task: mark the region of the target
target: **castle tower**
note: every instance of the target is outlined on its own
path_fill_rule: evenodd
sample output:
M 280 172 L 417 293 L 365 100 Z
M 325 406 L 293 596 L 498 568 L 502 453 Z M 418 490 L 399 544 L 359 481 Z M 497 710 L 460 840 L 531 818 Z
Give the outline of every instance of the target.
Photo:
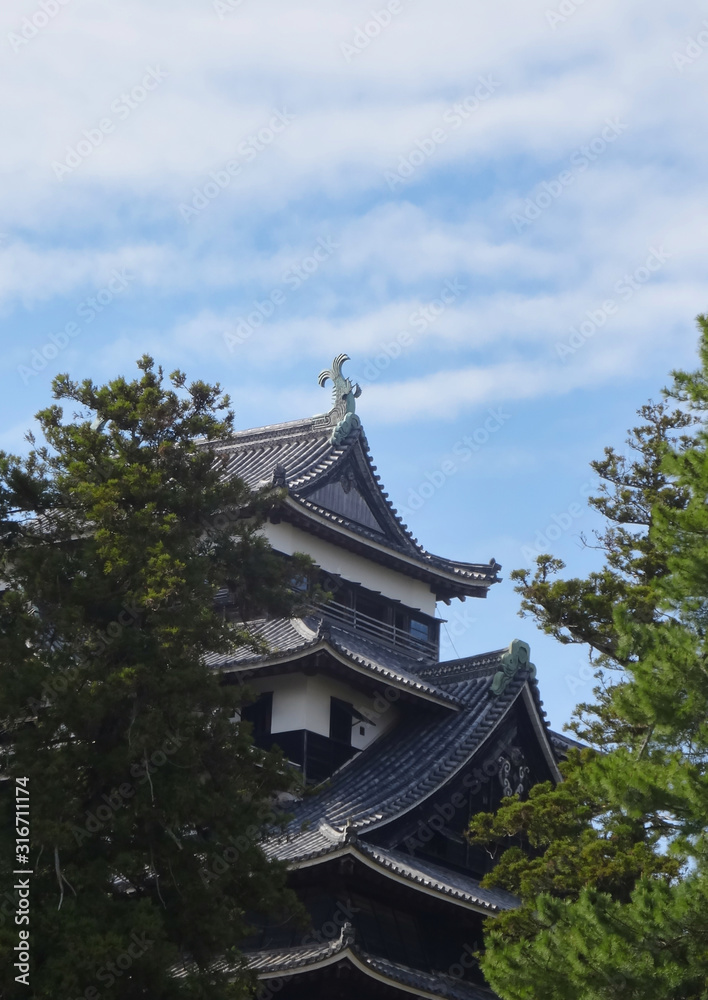
M 491 863 L 486 853 L 468 844 L 462 835 L 471 816 L 540 781 L 560 779 L 557 764 L 562 747 L 547 727 L 527 643 L 516 640 L 495 651 L 440 663 L 438 603 L 485 598 L 501 567 L 495 562 L 467 563 L 431 554 L 412 537 L 382 488 L 355 406 L 361 390 L 341 373 L 347 355 L 339 355 L 319 383 L 333 382 L 333 406 L 327 414 L 240 432 L 222 446 L 228 475 L 241 477 L 252 486 L 280 486 L 283 498 L 265 528 L 272 547 L 287 556 L 304 551 L 316 562 L 330 600 L 297 619 L 253 622 L 251 628 L 266 642 L 267 652 L 257 655 L 245 648 L 212 660 L 227 682 L 247 682 L 256 700 L 244 710 L 259 746 L 279 745 L 314 791 L 292 806 L 294 818 L 286 835 L 273 840 L 267 850 L 290 865 L 292 884 L 312 916 L 309 933 L 263 916 L 258 933 L 247 944 L 250 961 L 262 981 L 261 997 L 343 1000 L 415 997 L 479 1000 L 492 997 L 471 954 L 481 946 L 483 920 L 516 903 L 509 894 L 478 885 Z

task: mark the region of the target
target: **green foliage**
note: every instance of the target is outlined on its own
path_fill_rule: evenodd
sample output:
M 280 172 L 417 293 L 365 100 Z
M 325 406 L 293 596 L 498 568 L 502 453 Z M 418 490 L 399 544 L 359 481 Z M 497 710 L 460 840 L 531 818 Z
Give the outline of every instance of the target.
M 699 316 L 701 369 L 694 373 L 675 372 L 666 396 L 680 403 L 672 412 L 667 403 L 646 405 L 639 412 L 644 422 L 630 433 L 631 459 L 622 458 L 610 447 L 593 467 L 601 479 L 600 494 L 589 501 L 606 519 L 608 528 L 595 537 L 605 565 L 585 579 L 559 579 L 564 564 L 548 555 L 539 557 L 534 573 L 518 569 L 513 575 L 522 598 L 521 614 L 533 617 L 541 628 L 562 642 L 586 645 L 597 671 L 594 703 L 577 706 L 571 729 L 595 749 L 572 754 L 563 766 L 564 783 L 534 788 L 526 801 L 506 800 L 495 816 L 476 816 L 469 837 L 502 853 L 487 881 L 519 893 L 521 907 L 488 924 L 484 972 L 504 1000 L 542 996 L 555 1000 L 610 998 L 708 998 L 707 906 L 708 734 L 708 431 L 708 318 Z
M 261 614 L 290 615 L 296 603 L 288 581 L 294 573 L 309 573 L 305 557 L 285 566 L 258 531 L 269 508 L 279 500 L 278 490 L 252 493 L 240 479 L 227 479 L 216 443 L 231 434 L 233 418 L 220 389 L 173 372 L 168 383 L 149 357 L 142 358 L 137 380 L 117 379 L 101 387 L 60 376 L 54 382 L 54 398 L 80 408 L 69 421 L 58 402 L 37 415 L 45 441 L 24 459 L 0 454 L 0 577 L 8 586 L 0 603 L 0 712 L 5 730 L 4 781 L 0 798 L 0 861 L 4 886 L 12 886 L 14 835 L 12 785 L 17 775 L 30 778 L 32 987 L 15 990 L 25 997 L 232 998 L 247 996 L 251 975 L 239 971 L 234 982 L 214 965 L 224 957 L 240 966 L 235 944 L 248 932 L 247 911 L 293 905 L 282 867 L 265 858 L 258 839 L 279 817 L 272 803 L 295 781 L 281 756 L 254 748 L 247 725 L 231 721 L 244 693 L 236 684 L 222 684 L 204 659 L 246 643 L 259 648 L 245 622 Z M 5 897 L 0 908 L 0 978 L 13 983 L 14 908 Z M 233 620 L 214 608 L 215 592 L 227 586 L 237 613 Z M 132 944 L 128 969 L 114 965 Z
M 536 910 L 528 918 L 528 934 L 512 941 L 498 928 L 488 934 L 488 953 L 483 963 L 485 974 L 500 996 L 529 1000 L 546 997 L 556 1000 L 591 1000 L 680 998 L 686 1000 L 705 998 L 708 964 L 705 943 L 708 927 L 708 899 L 705 880 L 686 880 L 675 886 L 650 879 L 640 879 L 627 904 L 608 895 L 587 887 L 574 902 L 543 895 L 538 897 Z
M 654 824 L 617 812 L 608 812 L 604 799 L 585 785 L 584 774 L 594 763 L 596 755 L 592 750 L 573 751 L 561 768 L 565 779 L 557 788 L 548 782 L 534 786 L 525 801 L 515 797 L 503 804 L 497 814 L 478 814 L 472 821 L 468 835 L 472 841 L 506 847 L 486 882 L 529 898 L 542 893 L 550 893 L 562 899 L 576 899 L 588 883 L 620 900 L 627 902 L 638 878 L 645 876 L 672 879 L 680 874 L 680 862 L 656 850 L 663 829 L 661 818 Z M 499 919 L 510 932 L 522 917 L 520 911 L 511 911 Z M 509 837 L 518 840 L 518 846 L 508 847 Z

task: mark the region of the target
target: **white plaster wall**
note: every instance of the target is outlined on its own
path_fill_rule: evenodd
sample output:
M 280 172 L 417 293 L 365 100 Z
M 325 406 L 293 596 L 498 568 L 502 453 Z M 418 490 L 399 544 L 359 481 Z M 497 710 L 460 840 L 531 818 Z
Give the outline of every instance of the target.
M 329 737 L 330 723 L 330 698 L 335 697 L 353 705 L 368 721 L 355 723 L 352 731 L 352 746 L 363 749 L 390 729 L 400 716 L 396 703 L 385 700 L 382 694 L 379 698 L 370 698 L 345 683 L 322 674 L 310 676 L 299 673 L 249 680 L 248 687 L 256 694 L 266 691 L 273 691 L 272 718 L 272 732 L 274 736 L 279 733 L 305 729 Z M 365 734 L 360 734 L 360 726 L 364 726 Z
M 400 600 L 406 606 L 420 610 L 431 616 L 435 615 L 435 596 L 427 584 L 404 575 L 318 538 L 290 524 L 282 522 L 278 524 L 266 524 L 263 530 L 273 548 L 290 556 L 296 551 L 307 553 L 325 571 L 340 575 L 343 579 L 360 584 L 368 589 L 379 592 L 388 598 Z
M 349 703 L 366 718 L 366 722 L 357 722 L 352 729 L 352 746 L 362 750 L 393 726 L 398 717 L 398 710 L 395 704 L 387 701 L 382 696 L 378 699 L 364 696 L 358 691 L 345 683 L 321 674 L 307 677 L 307 712 L 305 728 L 329 737 L 330 715 L 330 698 L 335 697 Z M 360 734 L 360 727 L 364 727 L 364 734 Z

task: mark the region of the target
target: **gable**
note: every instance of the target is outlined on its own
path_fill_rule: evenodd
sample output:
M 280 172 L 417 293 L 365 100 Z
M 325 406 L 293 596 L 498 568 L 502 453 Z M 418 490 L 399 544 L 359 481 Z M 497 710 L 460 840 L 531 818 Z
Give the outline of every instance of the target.
M 358 488 L 352 475 L 345 472 L 339 480 L 321 487 L 309 494 L 308 499 L 324 508 L 375 531 L 383 533 L 383 529 L 369 504 Z
M 376 532 L 383 543 L 417 554 L 416 544 L 407 531 L 391 506 L 369 454 L 363 434 L 359 434 L 333 469 L 327 470 L 310 486 L 294 492 L 304 499 L 348 521 L 355 530 L 358 526 L 364 529 L 364 533 Z
M 468 843 L 464 835 L 470 817 L 480 812 L 495 812 L 505 798 L 517 794 L 525 797 L 533 786 L 547 780 L 556 781 L 560 779 L 554 760 L 549 760 L 547 735 L 538 731 L 539 718 L 532 697 L 525 697 L 529 687 L 525 684 L 512 709 L 489 735 L 462 769 L 432 795 L 392 822 L 378 828 L 375 842 L 385 848 L 395 848 L 408 854 L 469 872 L 473 878 L 482 878 L 494 865 L 495 859 L 482 847 Z

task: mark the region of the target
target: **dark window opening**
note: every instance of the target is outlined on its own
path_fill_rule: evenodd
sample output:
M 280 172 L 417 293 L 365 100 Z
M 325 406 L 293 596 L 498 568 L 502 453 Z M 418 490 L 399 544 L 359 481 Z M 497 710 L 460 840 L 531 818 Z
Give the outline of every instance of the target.
M 332 697 L 330 711 L 330 738 L 336 741 L 347 745 L 351 745 L 351 739 L 354 714 L 353 706 L 339 699 Z
M 354 604 L 357 612 L 365 615 L 373 619 L 383 622 L 388 622 L 390 613 L 387 605 L 382 601 L 375 598 L 371 598 L 361 593 L 355 593 L 354 598 Z
M 241 716 L 242 720 L 249 722 L 253 728 L 252 736 L 255 740 L 271 734 L 272 714 L 272 692 L 267 692 L 260 695 L 254 703 L 242 707 L 241 712 Z
M 426 642 L 430 641 L 430 625 L 425 622 L 411 618 L 409 630 L 411 635 L 415 638 L 422 640 Z
M 356 631 L 392 646 L 401 648 L 415 655 L 426 654 L 432 658 L 437 655 L 438 632 L 438 621 L 433 617 L 417 611 L 376 593 L 343 581 L 339 582 L 329 578 L 327 582 L 328 592 L 332 594 L 331 600 L 320 606 L 326 617 L 339 625 L 352 628 Z
M 413 638 L 426 643 L 434 641 L 433 630 L 430 623 L 423 620 L 412 617 L 405 610 L 396 610 L 395 617 L 395 623 L 397 630 L 407 633 Z

